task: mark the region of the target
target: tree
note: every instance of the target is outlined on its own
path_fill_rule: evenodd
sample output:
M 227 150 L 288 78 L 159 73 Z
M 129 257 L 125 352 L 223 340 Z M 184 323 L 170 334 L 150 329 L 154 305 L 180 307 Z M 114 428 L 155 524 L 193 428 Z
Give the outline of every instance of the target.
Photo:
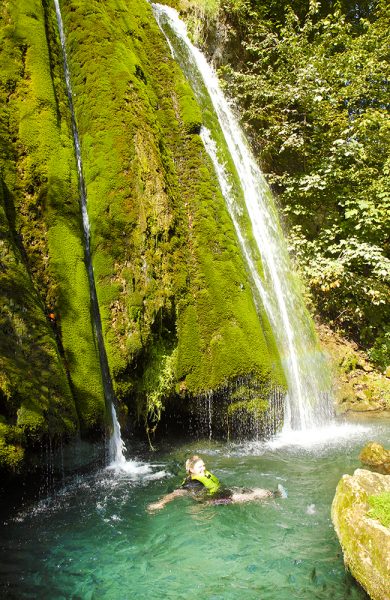
M 266 10 L 255 3 L 242 3 L 238 14 L 244 34 L 241 39 L 245 59 L 222 67 L 220 73 L 229 95 L 236 99 L 243 125 L 247 131 L 270 184 L 277 196 L 289 237 L 290 249 L 308 285 L 315 309 L 333 325 L 340 327 L 367 348 L 381 346 L 388 340 L 384 324 L 389 321 L 389 221 L 390 123 L 388 118 L 389 98 L 389 32 L 390 7 L 381 0 L 375 3 L 293 3 L 273 2 Z M 225 1 L 225 10 L 232 3 Z

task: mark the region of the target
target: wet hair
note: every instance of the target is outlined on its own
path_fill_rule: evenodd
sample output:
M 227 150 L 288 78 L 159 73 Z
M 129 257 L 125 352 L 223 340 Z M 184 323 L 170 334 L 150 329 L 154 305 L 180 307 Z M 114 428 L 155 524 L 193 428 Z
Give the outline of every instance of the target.
M 193 455 L 193 456 L 186 460 L 185 466 L 187 474 L 188 473 L 190 473 L 194 466 L 198 461 L 202 460 L 200 456 L 196 455 Z

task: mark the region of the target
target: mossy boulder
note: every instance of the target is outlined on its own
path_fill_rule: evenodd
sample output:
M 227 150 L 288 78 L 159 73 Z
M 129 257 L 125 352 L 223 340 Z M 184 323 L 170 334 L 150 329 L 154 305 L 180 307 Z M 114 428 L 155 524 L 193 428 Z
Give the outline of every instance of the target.
M 352 476 L 344 475 L 338 484 L 332 506 L 332 521 L 343 551 L 345 564 L 355 578 L 364 588 L 373 600 L 389 600 L 390 565 L 390 529 L 382 524 L 378 519 L 371 516 L 370 499 L 390 493 L 390 476 L 372 472 L 358 468 Z
M 369 466 L 371 469 L 380 473 L 390 475 L 390 451 L 384 448 L 381 444 L 374 442 L 370 442 L 363 448 L 359 456 L 360 461 L 366 466 Z

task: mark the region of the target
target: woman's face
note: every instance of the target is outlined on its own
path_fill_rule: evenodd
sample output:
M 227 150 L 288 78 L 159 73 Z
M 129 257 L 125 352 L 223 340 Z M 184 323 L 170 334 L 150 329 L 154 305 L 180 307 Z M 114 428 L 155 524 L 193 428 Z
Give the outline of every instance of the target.
M 203 461 L 204 460 L 199 459 L 194 465 L 191 471 L 195 474 L 198 475 L 204 475 L 205 471 L 205 465 Z

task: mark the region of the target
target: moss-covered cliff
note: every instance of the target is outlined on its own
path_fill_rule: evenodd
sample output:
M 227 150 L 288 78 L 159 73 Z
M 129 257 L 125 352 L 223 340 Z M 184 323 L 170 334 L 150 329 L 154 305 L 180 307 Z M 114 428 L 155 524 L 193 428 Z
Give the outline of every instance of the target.
M 82 149 L 92 235 L 94 268 L 109 362 L 119 400 L 137 398 L 140 412 L 157 407 L 161 398 L 176 392 L 196 393 L 220 387 L 239 375 L 253 374 L 267 380 L 273 370 L 279 382 L 278 362 L 268 325 L 262 326 L 254 306 L 248 279 L 231 223 L 211 165 L 199 137 L 201 114 L 188 85 L 172 58 L 147 2 L 139 0 L 129 7 L 127 3 L 67 3 L 63 8 L 76 113 Z
M 206 391 L 219 391 L 241 376 L 268 395 L 270 387 L 283 384 L 278 355 L 267 319 L 256 311 L 244 262 L 213 169 L 199 136 L 202 114 L 187 83 L 174 61 L 146 0 L 123 1 L 72 0 L 62 4 L 77 126 L 80 138 L 91 232 L 92 261 L 108 361 L 118 402 L 154 426 L 166 401 L 173 398 L 179 403 Z M 47 435 L 51 437 L 95 432 L 104 427 L 105 410 L 98 355 L 93 328 L 70 116 L 63 75 L 61 50 L 53 3 L 44 1 L 11 0 L 1 5 L 1 55 L 0 86 L 1 102 L 1 297 L 0 462 L 13 466 L 22 458 L 23 448 Z
M 197 45 L 205 51 L 216 67 L 226 91 L 239 110 L 240 118 L 264 173 L 276 196 L 295 265 L 305 285 L 306 303 L 329 327 L 366 352 L 366 358 L 383 374 L 390 365 L 389 296 L 390 266 L 389 241 L 389 131 L 388 108 L 389 84 L 388 38 L 390 7 L 386 0 L 349 0 L 312 2 L 308 0 L 267 2 L 252 0 L 166 0 L 169 4 L 180 10 Z
M 1 297 L 1 355 L 0 409 L 3 416 L 2 431 L 5 445 L 17 432 L 18 442 L 22 447 L 47 435 L 54 436 L 73 435 L 80 427 L 84 430 L 104 426 L 104 399 L 90 316 L 88 281 L 84 261 L 84 246 L 78 199 L 78 188 L 74 154 L 59 54 L 53 51 L 54 29 L 45 7 L 40 1 L 2 3 L 1 10 L 1 62 L 0 75 L 1 113 Z

